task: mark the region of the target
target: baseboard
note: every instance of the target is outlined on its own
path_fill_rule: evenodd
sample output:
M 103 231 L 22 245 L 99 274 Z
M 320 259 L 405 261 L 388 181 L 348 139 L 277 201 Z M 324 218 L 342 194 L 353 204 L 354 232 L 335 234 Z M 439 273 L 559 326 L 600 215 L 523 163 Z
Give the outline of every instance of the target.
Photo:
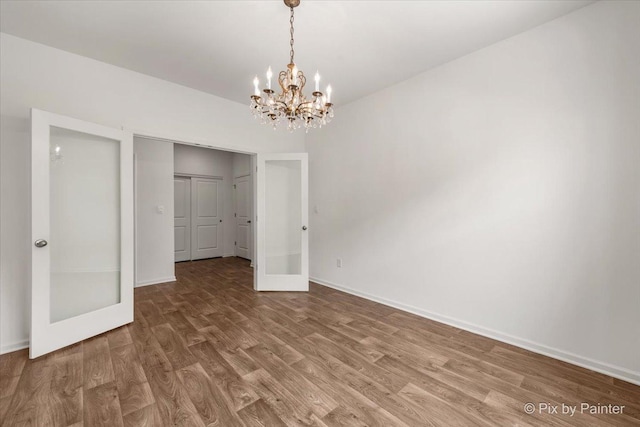
M 29 347 L 29 342 L 28 338 L 23 340 L 17 341 L 13 343 L 1 346 L 0 349 L 0 354 L 10 353 L 15 351 L 24 349 Z
M 177 281 L 175 276 L 171 276 L 169 277 L 161 278 L 143 281 L 138 281 L 135 286 L 137 289 L 137 287 L 141 287 L 158 284 Z
M 540 354 L 588 369 L 635 384 L 640 386 L 640 372 L 631 371 L 627 369 L 612 365 L 541 344 L 522 338 L 517 337 L 471 323 L 435 313 L 402 303 L 359 291 L 318 278 L 310 277 L 309 281 L 331 288 L 376 302 L 435 321 L 503 342 Z

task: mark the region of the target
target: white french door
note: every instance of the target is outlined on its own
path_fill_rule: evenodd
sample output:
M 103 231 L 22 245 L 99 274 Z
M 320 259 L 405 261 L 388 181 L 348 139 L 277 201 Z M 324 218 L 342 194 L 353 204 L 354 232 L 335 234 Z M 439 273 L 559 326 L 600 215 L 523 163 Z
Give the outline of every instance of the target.
M 32 140 L 32 266 L 30 358 L 34 358 L 133 321 L 133 145 L 131 133 L 43 111 L 31 109 Z
M 257 154 L 257 259 L 254 288 L 259 291 L 308 291 L 308 233 L 307 229 L 308 219 L 308 161 L 306 153 L 285 154 Z

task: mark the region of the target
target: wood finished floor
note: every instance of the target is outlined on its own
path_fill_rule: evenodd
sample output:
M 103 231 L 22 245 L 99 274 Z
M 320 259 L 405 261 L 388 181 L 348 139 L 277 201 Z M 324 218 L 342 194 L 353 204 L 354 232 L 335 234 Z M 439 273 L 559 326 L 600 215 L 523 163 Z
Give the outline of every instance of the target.
M 252 290 L 252 270 L 247 262 L 236 257 L 177 264 L 177 282 L 135 289 L 135 322 L 30 362 L 26 350 L 0 356 L 0 423 L 4 426 L 295 426 L 300 425 L 331 426 L 604 425 L 640 425 L 640 387 L 619 380 L 314 284 L 309 293 L 257 293 Z M 625 405 L 624 415 L 526 415 L 522 408 L 526 402 L 576 405 L 582 402 Z

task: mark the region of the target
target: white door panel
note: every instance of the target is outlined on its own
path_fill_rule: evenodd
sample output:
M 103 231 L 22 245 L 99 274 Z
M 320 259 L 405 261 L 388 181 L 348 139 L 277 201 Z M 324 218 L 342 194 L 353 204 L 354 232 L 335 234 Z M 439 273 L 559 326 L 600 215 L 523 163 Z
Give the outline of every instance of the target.
M 181 177 L 174 177 L 174 224 L 175 262 L 191 260 L 191 255 L 191 183 L 189 178 Z
M 32 157 L 31 161 L 32 209 L 32 260 L 30 357 L 34 358 L 133 321 L 133 146 L 132 133 L 38 110 L 32 109 Z
M 252 241 L 251 205 L 250 176 L 245 176 L 234 179 L 235 201 L 236 225 L 236 245 L 235 252 L 236 256 L 247 259 L 251 258 L 250 246 Z
M 308 212 L 308 162 L 306 153 L 298 154 L 257 154 L 257 272 L 254 276 L 256 290 L 273 291 L 308 291 L 308 234 L 307 230 Z
M 222 203 L 222 180 L 201 178 L 194 178 L 191 178 L 191 218 L 192 224 L 191 247 L 191 259 L 193 260 L 216 257 L 221 257 L 223 254 L 223 249 L 222 218 L 223 214 Z

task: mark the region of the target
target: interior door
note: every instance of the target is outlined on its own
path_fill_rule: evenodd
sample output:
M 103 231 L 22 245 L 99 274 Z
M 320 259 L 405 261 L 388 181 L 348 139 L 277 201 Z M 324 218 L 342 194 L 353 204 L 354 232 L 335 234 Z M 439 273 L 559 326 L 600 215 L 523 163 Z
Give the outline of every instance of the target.
M 250 176 L 239 177 L 234 179 L 235 203 L 236 237 L 235 255 L 247 259 L 251 259 L 250 248 L 252 237 L 251 207 Z
M 223 256 L 223 249 L 222 218 L 223 214 L 222 197 L 223 193 L 222 184 L 223 180 L 191 177 L 191 217 L 192 221 L 191 252 L 191 259 L 194 260 L 217 257 Z
M 257 154 L 257 161 L 257 270 L 255 275 L 255 289 L 259 291 L 308 291 L 308 233 L 307 229 L 308 213 L 308 162 L 306 153 L 294 154 Z
M 31 177 L 32 193 L 32 261 L 30 358 L 34 358 L 133 321 L 133 142 L 131 133 L 38 110 L 31 109 L 32 140 Z
M 191 180 L 187 177 L 174 177 L 174 232 L 175 262 L 186 261 L 191 260 Z

